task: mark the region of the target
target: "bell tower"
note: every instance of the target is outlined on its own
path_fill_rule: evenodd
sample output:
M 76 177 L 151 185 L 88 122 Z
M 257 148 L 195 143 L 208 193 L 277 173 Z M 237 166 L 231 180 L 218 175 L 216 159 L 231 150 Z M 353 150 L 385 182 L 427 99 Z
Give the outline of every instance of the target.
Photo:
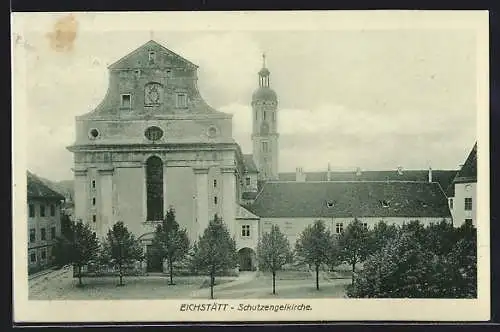
M 266 67 L 266 57 L 263 53 L 263 68 L 258 72 L 259 86 L 252 96 L 253 128 L 252 133 L 253 151 L 254 161 L 259 171 L 258 180 L 278 180 L 278 157 L 279 147 L 278 142 L 279 136 L 277 128 L 277 108 L 278 102 L 276 93 L 270 87 L 270 72 Z

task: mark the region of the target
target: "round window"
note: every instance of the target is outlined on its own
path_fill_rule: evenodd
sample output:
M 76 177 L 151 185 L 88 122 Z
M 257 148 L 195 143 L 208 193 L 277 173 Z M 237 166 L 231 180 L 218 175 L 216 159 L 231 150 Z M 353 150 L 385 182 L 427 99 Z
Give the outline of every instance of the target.
M 213 126 L 211 126 L 208 130 L 208 135 L 209 137 L 214 138 L 217 134 L 217 129 Z
M 145 134 L 146 138 L 151 141 L 156 141 L 162 138 L 163 136 L 163 131 L 161 128 L 154 126 L 153 126 L 146 129 Z
M 96 129 L 94 128 L 90 130 L 89 133 L 89 137 L 92 139 L 96 139 L 99 135 L 99 131 Z

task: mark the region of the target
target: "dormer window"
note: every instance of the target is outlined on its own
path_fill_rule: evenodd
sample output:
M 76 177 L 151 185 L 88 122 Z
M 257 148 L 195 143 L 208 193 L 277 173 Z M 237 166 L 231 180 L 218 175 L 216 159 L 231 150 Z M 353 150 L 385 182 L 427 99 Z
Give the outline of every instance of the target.
M 335 202 L 330 200 L 326 202 L 328 208 L 333 208 L 335 204 Z
M 389 202 L 386 200 L 382 200 L 381 202 L 380 200 L 382 207 L 386 208 L 389 207 Z
M 122 94 L 121 97 L 121 108 L 131 108 L 131 94 Z
M 156 59 L 156 53 L 154 51 L 150 51 L 149 53 L 149 57 L 148 58 L 150 63 L 154 63 Z
M 176 103 L 178 108 L 186 108 L 187 106 L 187 95 L 184 93 L 178 93 L 177 96 Z

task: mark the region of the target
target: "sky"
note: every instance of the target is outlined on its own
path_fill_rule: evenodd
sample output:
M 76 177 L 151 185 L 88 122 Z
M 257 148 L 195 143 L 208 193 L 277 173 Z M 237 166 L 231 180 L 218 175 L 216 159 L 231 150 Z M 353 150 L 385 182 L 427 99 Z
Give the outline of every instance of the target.
M 251 95 L 258 85 L 257 73 L 262 65 L 262 53 L 266 52 L 266 62 L 271 74 L 271 86 L 278 95 L 278 128 L 280 135 L 279 172 L 292 172 L 299 166 L 306 171 L 326 171 L 329 162 L 333 170 L 394 170 L 400 166 L 406 169 L 457 169 L 465 160 L 476 139 L 476 43 L 474 31 L 455 29 L 356 30 L 236 31 L 167 31 L 156 29 L 152 31 L 105 31 L 98 33 L 84 27 L 91 21 L 80 21 L 77 35 L 70 50 L 58 52 L 53 49 L 46 34 L 53 22 L 40 20 L 35 28 L 30 29 L 18 40 L 25 50 L 27 111 L 27 165 L 29 170 L 41 176 L 58 181 L 72 178 L 72 154 L 65 148 L 73 143 L 75 132 L 75 116 L 89 112 L 103 99 L 108 83 L 107 66 L 139 47 L 151 38 L 198 65 L 198 86 L 202 96 L 211 106 L 221 111 L 233 114 L 233 135 L 245 153 L 251 153 Z

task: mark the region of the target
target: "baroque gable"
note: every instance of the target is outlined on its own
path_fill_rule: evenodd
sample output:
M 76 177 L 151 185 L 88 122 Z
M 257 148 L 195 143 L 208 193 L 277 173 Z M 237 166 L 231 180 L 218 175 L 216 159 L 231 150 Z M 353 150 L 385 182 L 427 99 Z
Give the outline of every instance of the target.
M 144 68 L 157 68 L 161 69 L 176 68 L 184 68 L 190 70 L 194 70 L 199 67 L 186 59 L 156 42 L 152 40 L 149 41 L 127 55 L 123 57 L 109 66 L 108 69 L 113 70 L 139 69 Z M 155 55 L 151 55 L 153 51 Z

